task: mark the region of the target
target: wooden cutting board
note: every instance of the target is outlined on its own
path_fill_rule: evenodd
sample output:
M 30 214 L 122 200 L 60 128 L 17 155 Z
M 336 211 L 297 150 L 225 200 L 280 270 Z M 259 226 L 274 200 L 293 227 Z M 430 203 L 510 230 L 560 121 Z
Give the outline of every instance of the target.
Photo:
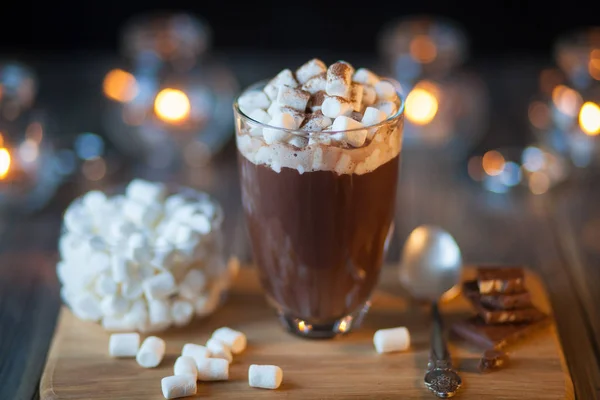
M 107 354 L 109 335 L 98 325 L 77 320 L 67 308 L 62 309 L 40 387 L 41 399 L 108 399 L 162 399 L 160 379 L 172 374 L 173 363 L 186 342 L 204 344 L 215 329 L 222 326 L 228 326 L 246 332 L 250 345 L 244 353 L 236 357 L 230 368 L 230 382 L 199 383 L 197 398 L 234 399 L 288 398 L 309 399 L 431 399 L 435 397 L 423 386 L 423 377 L 429 350 L 429 321 L 427 310 L 410 303 L 397 282 L 395 268 L 384 268 L 381 284 L 373 298 L 373 305 L 361 328 L 344 337 L 331 340 L 306 340 L 284 332 L 263 297 L 256 274 L 251 268 L 243 268 L 225 305 L 212 316 L 194 322 L 189 326 L 159 334 L 167 343 L 167 354 L 161 365 L 153 370 L 138 367 L 134 359 L 111 359 Z M 550 326 L 510 349 L 511 365 L 505 369 L 485 374 L 477 373 L 476 368 L 481 351 L 452 342 L 450 350 L 463 378 L 464 385 L 458 399 L 574 399 L 573 387 L 554 328 Z M 372 337 L 376 329 L 407 325 L 411 333 L 413 347 L 408 352 L 380 355 L 373 350 Z M 284 370 L 283 385 L 275 391 L 250 388 L 246 382 L 249 364 L 277 364 Z M 442 310 L 447 325 L 472 313 L 466 300 L 460 296 L 443 303 Z M 527 282 L 537 306 L 550 313 L 548 299 L 540 279 L 528 272 Z M 473 269 L 465 271 L 466 276 L 473 273 Z

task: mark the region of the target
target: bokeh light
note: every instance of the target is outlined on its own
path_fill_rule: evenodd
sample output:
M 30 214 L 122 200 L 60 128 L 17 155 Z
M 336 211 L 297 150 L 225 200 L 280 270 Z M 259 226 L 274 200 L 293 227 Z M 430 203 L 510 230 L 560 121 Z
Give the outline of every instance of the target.
M 592 102 L 587 102 L 583 104 L 579 113 L 579 124 L 583 132 L 590 136 L 594 136 L 600 134 L 600 107 L 596 104 Z
M 154 107 L 157 116 L 162 119 L 169 122 L 179 122 L 185 119 L 189 116 L 191 107 L 189 98 L 184 92 L 180 90 L 167 88 L 160 91 L 156 97 Z
M 547 104 L 543 102 L 539 101 L 535 101 L 530 104 L 528 111 L 528 116 L 531 123 L 535 128 L 540 129 L 545 129 L 550 126 L 551 120 L 550 110 Z
M 548 191 L 551 182 L 548 176 L 544 173 L 539 171 L 532 173 L 529 177 L 529 182 L 528 182 L 531 193 L 538 195 L 542 194 Z
M 437 99 L 438 90 L 436 86 L 429 82 L 421 82 L 409 93 L 406 99 L 405 110 L 405 114 L 409 121 L 418 125 L 425 125 L 432 121 L 436 115 L 438 110 L 438 97 Z
M 412 58 L 416 61 L 420 63 L 426 64 L 430 63 L 434 61 L 437 55 L 437 48 L 434 42 L 429 36 L 424 34 L 420 34 L 415 36 L 410 43 L 409 50 Z
M 132 74 L 120 69 L 114 69 L 108 72 L 103 82 L 103 88 L 104 94 L 109 98 L 121 102 L 128 102 L 134 99 L 138 92 L 138 86 L 135 78 Z
M 492 150 L 485 153 L 483 157 L 482 162 L 483 169 L 485 173 L 491 176 L 496 176 L 500 174 L 503 170 L 505 165 L 505 160 L 502 154 L 496 150 Z
M 7 175 L 10 169 L 11 161 L 11 156 L 7 148 L 0 148 L 0 179 L 4 179 Z
M 582 101 L 581 97 L 578 92 L 564 85 L 557 85 L 552 91 L 552 98 L 553 102 L 558 110 L 564 114 L 570 116 L 576 116 Z

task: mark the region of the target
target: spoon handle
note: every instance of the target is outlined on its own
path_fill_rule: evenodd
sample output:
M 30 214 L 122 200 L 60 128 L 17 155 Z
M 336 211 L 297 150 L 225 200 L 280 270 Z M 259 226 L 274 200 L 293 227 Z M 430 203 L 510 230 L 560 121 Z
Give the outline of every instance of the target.
M 437 368 L 446 369 L 452 368 L 452 361 L 448 351 L 443 329 L 443 322 L 439 310 L 437 302 L 432 302 L 432 308 L 433 326 L 432 330 L 431 347 L 430 357 L 428 365 L 429 370 Z

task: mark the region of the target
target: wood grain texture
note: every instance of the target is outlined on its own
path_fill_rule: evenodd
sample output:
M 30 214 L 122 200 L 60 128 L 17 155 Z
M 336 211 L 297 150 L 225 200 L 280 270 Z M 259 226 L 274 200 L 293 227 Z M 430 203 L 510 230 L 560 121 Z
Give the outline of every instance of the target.
M 198 397 L 249 399 L 274 398 L 332 399 L 336 398 L 377 399 L 397 398 L 410 399 L 430 399 L 431 395 L 423 386 L 422 381 L 429 350 L 429 319 L 425 309 L 409 302 L 397 282 L 394 268 L 386 268 L 379 288 L 373 298 L 373 306 L 362 327 L 349 335 L 333 340 L 304 340 L 283 331 L 264 299 L 255 272 L 244 267 L 226 304 L 214 315 L 185 328 L 168 331 L 160 335 L 167 341 L 167 356 L 157 369 L 142 369 L 133 359 L 117 360 L 107 356 L 108 334 L 97 325 L 79 321 L 67 309 L 63 308 L 39 391 L 43 400 L 68 399 L 161 399 L 160 378 L 172 374 L 173 362 L 186 342 L 204 343 L 215 328 L 227 325 L 246 332 L 250 345 L 244 353 L 236 357 L 230 369 L 230 382 L 199 383 Z M 451 349 L 456 365 L 462 372 L 464 384 L 460 399 L 574 399 L 573 388 L 553 326 L 510 348 L 511 364 L 509 368 L 482 375 L 475 370 L 481 352 L 462 343 L 452 343 Z M 375 329 L 405 325 L 411 332 L 412 343 L 410 352 L 380 355 L 373 350 L 372 337 Z M 249 364 L 278 364 L 284 370 L 284 382 L 277 392 L 250 388 L 246 382 Z M 472 313 L 467 301 L 460 296 L 441 305 L 447 324 Z M 534 275 L 528 275 L 528 283 L 536 304 L 548 313 L 549 304 L 541 283 Z

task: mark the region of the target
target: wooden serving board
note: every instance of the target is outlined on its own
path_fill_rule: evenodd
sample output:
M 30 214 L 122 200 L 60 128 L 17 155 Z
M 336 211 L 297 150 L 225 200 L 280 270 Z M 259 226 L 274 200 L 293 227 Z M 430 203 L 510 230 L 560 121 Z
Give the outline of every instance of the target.
M 173 364 L 184 343 L 205 343 L 214 329 L 226 325 L 245 332 L 249 340 L 248 350 L 235 358 L 230 368 L 230 381 L 199 383 L 197 398 L 234 399 L 287 398 L 310 399 L 430 399 L 435 397 L 422 385 L 429 349 L 429 318 L 427 310 L 408 301 L 397 280 L 395 268 L 387 267 L 384 271 L 380 286 L 373 297 L 373 305 L 361 328 L 346 336 L 330 340 L 306 340 L 285 332 L 262 295 L 256 273 L 250 268 L 243 268 L 225 305 L 212 316 L 194 322 L 189 326 L 159 334 L 167 343 L 167 354 L 161 365 L 153 370 L 138 367 L 134 359 L 111 359 L 107 354 L 109 335 L 98 325 L 77 320 L 67 308 L 62 309 L 40 387 L 41 399 L 108 399 L 162 399 L 160 381 L 162 377 L 172 375 Z M 477 372 L 476 368 L 481 351 L 452 342 L 450 351 L 465 383 L 457 399 L 574 399 L 574 394 L 571 380 L 563 359 L 562 350 L 552 325 L 510 349 L 511 363 L 506 369 L 483 374 Z M 376 329 L 407 325 L 411 333 L 412 342 L 411 351 L 380 355 L 374 351 L 372 337 Z M 250 388 L 246 382 L 249 364 L 278 364 L 284 371 L 283 385 L 276 391 Z M 454 320 L 472 313 L 467 301 L 460 296 L 441 304 L 447 326 Z M 550 313 L 548 300 L 541 281 L 529 272 L 527 282 L 537 306 Z M 466 276 L 474 271 L 466 269 Z

